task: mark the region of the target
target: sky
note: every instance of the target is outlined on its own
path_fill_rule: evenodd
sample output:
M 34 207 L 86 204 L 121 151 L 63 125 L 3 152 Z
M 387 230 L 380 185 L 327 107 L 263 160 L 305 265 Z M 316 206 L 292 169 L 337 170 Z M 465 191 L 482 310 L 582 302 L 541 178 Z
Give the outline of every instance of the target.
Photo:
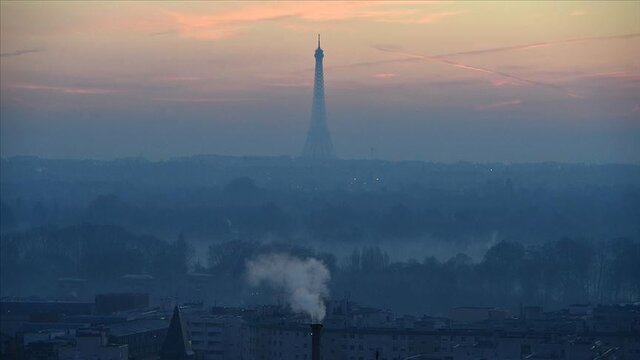
M 339 158 L 440 161 L 529 162 L 640 163 L 640 1 L 472 2 L 359 1 L 355 2 L 0 2 L 0 152 L 2 156 L 31 155 L 52 158 L 82 158 L 109 159 L 127 157 L 162 159 L 200 154 L 298 156 L 304 143 L 311 109 L 314 57 L 317 33 L 322 35 L 328 122 Z

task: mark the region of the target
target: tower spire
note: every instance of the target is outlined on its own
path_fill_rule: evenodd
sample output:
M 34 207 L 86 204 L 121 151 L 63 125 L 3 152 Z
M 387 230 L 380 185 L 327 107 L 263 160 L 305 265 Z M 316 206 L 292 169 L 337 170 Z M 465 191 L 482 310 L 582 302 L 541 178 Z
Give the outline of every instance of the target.
M 324 81 L 323 64 L 324 52 L 320 47 L 320 34 L 318 34 L 318 47 L 315 51 L 315 73 L 311 114 L 311 119 L 306 141 L 303 149 L 302 156 L 309 159 L 328 159 L 335 158 L 335 154 L 329 130 L 327 125 L 324 89 Z

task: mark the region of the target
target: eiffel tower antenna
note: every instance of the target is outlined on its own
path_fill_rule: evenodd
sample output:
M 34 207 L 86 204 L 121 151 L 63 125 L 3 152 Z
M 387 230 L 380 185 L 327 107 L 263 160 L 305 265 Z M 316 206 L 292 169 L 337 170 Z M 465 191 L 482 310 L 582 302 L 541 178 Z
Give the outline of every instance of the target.
M 326 119 L 326 111 L 324 91 L 324 83 L 323 62 L 324 54 L 320 44 L 320 34 L 318 34 L 318 47 L 315 51 L 315 72 L 313 96 L 310 124 L 302 154 L 302 158 L 313 159 L 331 159 L 336 157 Z

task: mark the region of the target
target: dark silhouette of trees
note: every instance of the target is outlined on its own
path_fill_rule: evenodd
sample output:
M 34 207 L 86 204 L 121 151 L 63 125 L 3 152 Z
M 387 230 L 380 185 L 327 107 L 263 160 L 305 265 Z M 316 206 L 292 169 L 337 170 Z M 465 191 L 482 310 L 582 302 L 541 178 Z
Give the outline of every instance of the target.
M 263 294 L 253 294 L 246 285 L 245 272 L 246 262 L 259 254 L 276 252 L 321 259 L 332 272 L 331 291 L 337 298 L 346 294 L 359 301 L 409 312 L 444 313 L 453 306 L 473 305 L 500 306 L 515 309 L 521 304 L 535 304 L 556 308 L 578 302 L 632 302 L 640 300 L 640 268 L 637 260 L 640 255 L 640 242 L 619 238 L 598 243 L 569 237 L 539 245 L 525 246 L 516 242 L 500 242 L 489 248 L 480 261 L 474 261 L 466 255 L 458 254 L 443 262 L 431 256 L 423 260 L 391 261 L 385 251 L 375 245 L 357 248 L 340 264 L 332 254 L 319 253 L 293 243 L 234 241 L 213 244 L 209 247 L 207 264 L 201 264 L 197 270 L 210 273 L 213 278 L 210 291 L 228 302 L 274 301 Z M 180 235 L 176 241 L 166 242 L 152 237 L 136 235 L 116 226 L 83 224 L 64 228 L 46 227 L 3 235 L 0 239 L 0 270 L 3 294 L 54 291 L 56 279 L 62 277 L 77 277 L 101 284 L 109 284 L 128 274 L 149 274 L 159 281 L 165 294 L 181 288 L 191 268 L 193 252 L 187 238 Z
M 112 161 L 49 160 L 34 158 L 1 159 L 0 166 L 0 277 L 2 294 L 52 294 L 57 277 L 78 277 L 107 286 L 126 274 L 151 275 L 171 293 L 194 270 L 214 279 L 211 292 L 223 294 L 228 302 L 252 299 L 244 284 L 243 271 L 247 259 L 261 252 L 279 251 L 322 258 L 332 270 L 332 290 L 335 297 L 349 294 L 357 300 L 412 311 L 442 312 L 454 305 L 497 305 L 515 307 L 522 302 L 554 307 L 576 302 L 638 302 L 640 291 L 640 186 L 640 167 L 635 165 L 505 164 L 440 164 L 417 162 L 342 161 L 315 167 L 285 157 L 269 158 L 201 156 L 154 162 L 131 158 Z M 420 249 L 411 255 L 418 260 L 394 261 L 382 249 Z M 461 253 L 449 259 L 423 256 L 438 253 L 438 247 L 448 247 L 447 255 L 469 248 L 468 256 Z M 317 249 L 336 249 L 333 254 L 317 253 Z M 486 253 L 474 251 L 492 242 Z M 204 250 L 194 255 L 193 244 Z
M 573 303 L 600 302 L 606 292 L 605 302 L 634 302 L 640 299 L 639 277 L 637 256 L 640 243 L 624 239 L 618 239 L 601 243 L 595 243 L 584 240 L 565 238 L 542 245 L 526 247 L 516 242 L 501 242 L 489 248 L 482 260 L 477 263 L 464 254 L 458 254 L 443 263 L 432 256 L 420 263 L 414 260 L 404 262 L 386 263 L 384 252 L 377 248 L 355 249 L 335 276 L 334 288 L 338 294 L 347 290 L 356 300 L 367 301 L 377 299 L 384 305 L 409 311 L 424 312 L 444 312 L 453 306 L 502 306 L 516 310 L 520 304 L 535 304 L 556 309 Z M 598 260 L 596 246 L 605 244 L 606 254 L 603 265 Z M 373 266 L 363 265 L 367 256 Z M 598 270 L 604 266 L 604 272 Z
M 37 228 L 25 232 L 6 234 L 0 238 L 0 246 L 2 274 L 8 280 L 2 282 L 2 294 L 20 293 L 31 290 L 35 294 L 45 295 L 53 292 L 58 278 L 65 277 L 82 278 L 96 283 L 109 284 L 126 274 L 149 274 L 163 281 L 174 274 L 182 275 L 186 274 L 186 244 L 183 240 L 170 244 L 153 237 L 135 235 L 119 227 L 108 225 L 99 225 L 83 224 L 64 228 L 52 227 Z

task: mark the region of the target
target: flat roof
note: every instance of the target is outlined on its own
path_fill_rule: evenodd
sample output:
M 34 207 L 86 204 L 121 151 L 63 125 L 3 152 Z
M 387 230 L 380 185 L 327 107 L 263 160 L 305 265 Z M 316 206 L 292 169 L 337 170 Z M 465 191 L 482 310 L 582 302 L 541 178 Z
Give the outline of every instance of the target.
M 169 320 L 155 319 L 140 319 L 138 320 L 128 321 L 126 322 L 113 324 L 108 326 L 109 330 L 109 335 L 116 336 L 125 336 L 134 334 L 159 330 L 168 329 L 169 325 Z

